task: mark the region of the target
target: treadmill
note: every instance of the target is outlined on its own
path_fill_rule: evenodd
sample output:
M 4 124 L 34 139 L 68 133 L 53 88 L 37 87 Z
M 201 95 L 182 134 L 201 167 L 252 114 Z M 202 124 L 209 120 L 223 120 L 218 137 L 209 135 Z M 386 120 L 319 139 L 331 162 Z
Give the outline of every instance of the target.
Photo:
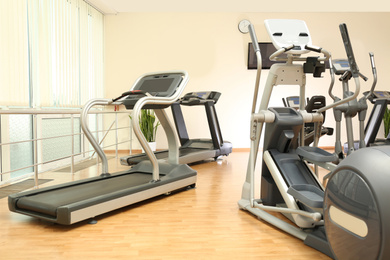
M 232 151 L 232 143 L 223 140 L 221 131 L 216 111 L 215 106 L 221 95 L 221 93 L 213 91 L 203 91 L 201 92 L 190 92 L 183 96 L 179 101 L 172 104 L 171 109 L 177 132 L 181 145 L 179 149 L 179 164 L 188 164 L 198 162 L 212 158 L 216 159 L 221 156 L 228 156 Z M 212 139 L 190 139 L 187 130 L 181 107 L 182 106 L 204 106 L 206 112 L 211 138 Z M 144 153 L 120 157 L 120 163 L 123 165 L 134 165 L 140 162 L 148 159 L 147 155 Z M 168 151 L 166 150 L 154 152 L 157 159 L 166 159 L 168 156 Z
M 81 125 L 84 133 L 100 158 L 102 163 L 102 172 L 100 176 L 20 193 L 8 196 L 8 204 L 11 211 L 64 225 L 70 225 L 105 213 L 129 205 L 157 196 L 189 187 L 194 187 L 197 179 L 197 172 L 186 165 L 178 164 L 178 144 L 175 131 L 164 110 L 177 100 L 188 82 L 188 74 L 184 71 L 168 71 L 164 72 L 144 74 L 135 82 L 130 91 L 123 93 L 120 97 L 113 99 L 93 99 L 87 102 L 81 113 Z M 88 127 L 88 111 L 94 106 L 119 105 L 124 104 L 127 109 L 133 109 L 132 120 L 134 131 L 149 159 L 138 164 L 126 171 L 115 173 L 108 173 L 107 158 Z M 168 160 L 162 162 L 158 161 L 149 147 L 139 127 L 139 116 L 141 109 L 153 109 L 165 131 L 169 142 L 169 152 Z
M 365 142 L 367 147 L 371 146 L 390 145 L 390 134 L 384 139 L 380 138 L 376 139 L 379 128 L 381 124 L 387 107 L 390 103 L 390 91 L 373 91 L 371 95 L 368 96 L 368 99 L 374 106 L 364 130 L 365 136 Z M 363 93 L 366 95 L 368 92 Z

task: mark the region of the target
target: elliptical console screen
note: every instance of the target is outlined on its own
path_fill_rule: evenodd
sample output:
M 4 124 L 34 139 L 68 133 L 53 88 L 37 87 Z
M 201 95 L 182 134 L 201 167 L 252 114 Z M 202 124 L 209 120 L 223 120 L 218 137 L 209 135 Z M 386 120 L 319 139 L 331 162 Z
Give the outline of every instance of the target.
M 333 61 L 333 66 L 336 75 L 342 75 L 344 72 L 349 71 L 350 71 L 350 66 L 348 60 L 342 59 L 336 59 L 334 60 Z

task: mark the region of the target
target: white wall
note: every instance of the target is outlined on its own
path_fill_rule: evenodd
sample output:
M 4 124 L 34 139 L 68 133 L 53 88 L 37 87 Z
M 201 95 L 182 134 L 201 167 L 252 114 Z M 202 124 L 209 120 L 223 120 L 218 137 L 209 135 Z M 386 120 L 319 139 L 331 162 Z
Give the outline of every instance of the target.
M 146 72 L 175 69 L 186 69 L 190 76 L 190 80 L 184 92 L 208 90 L 220 91 L 222 95 L 216 106 L 224 139 L 232 142 L 234 148 L 249 148 L 249 122 L 255 75 L 255 70 L 247 70 L 247 47 L 250 37 L 239 32 L 236 25 L 243 19 L 249 19 L 255 26 L 259 41 L 266 42 L 270 41 L 263 24 L 264 19 L 281 18 L 301 19 L 306 21 L 312 36 L 313 44 L 324 48 L 332 52 L 333 58 L 345 58 L 345 53 L 338 27 L 339 23 L 345 22 L 348 27 L 354 50 L 361 72 L 369 77 L 369 82 L 362 83 L 363 91 L 370 89 L 372 78 L 368 52 L 374 52 L 379 76 L 377 89 L 390 90 L 386 83 L 390 78 L 390 67 L 386 59 L 390 57 L 388 45 L 390 37 L 386 30 L 390 20 L 390 13 L 123 13 L 116 15 L 105 15 L 105 79 L 106 97 L 114 97 L 128 89 L 138 76 Z M 190 137 L 197 138 L 209 138 L 207 123 L 203 108 L 183 108 Z M 317 94 L 327 96 L 330 78 L 327 72 L 322 79 L 313 79 L 307 75 L 307 97 Z M 282 106 L 282 97 L 296 94 L 297 88 L 285 88 L 278 86 L 272 95 L 270 106 Z M 158 133 L 157 148 L 166 148 L 167 144 L 161 128 Z M 320 146 L 330 146 L 334 145 L 334 136 L 321 138 Z M 334 127 L 333 113 L 328 113 L 325 125 Z M 267 76 L 267 70 L 262 73 L 262 87 Z M 341 90 L 341 84 L 336 80 L 335 89 Z M 124 136 L 119 139 L 129 138 Z

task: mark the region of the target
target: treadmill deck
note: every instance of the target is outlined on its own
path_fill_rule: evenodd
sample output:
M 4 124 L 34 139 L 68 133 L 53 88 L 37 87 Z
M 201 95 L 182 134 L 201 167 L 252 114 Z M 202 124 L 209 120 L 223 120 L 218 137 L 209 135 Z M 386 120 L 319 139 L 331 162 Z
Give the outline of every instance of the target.
M 8 199 L 9 209 L 12 211 L 46 220 L 52 222 L 68 225 L 126 206 L 154 197 L 176 190 L 182 189 L 196 184 L 196 172 L 186 165 L 179 165 L 175 170 L 167 174 L 160 174 L 160 180 L 156 182 L 152 181 L 152 174 L 133 169 L 126 172 L 121 172 L 114 175 L 106 176 L 100 176 L 39 189 L 10 195 Z

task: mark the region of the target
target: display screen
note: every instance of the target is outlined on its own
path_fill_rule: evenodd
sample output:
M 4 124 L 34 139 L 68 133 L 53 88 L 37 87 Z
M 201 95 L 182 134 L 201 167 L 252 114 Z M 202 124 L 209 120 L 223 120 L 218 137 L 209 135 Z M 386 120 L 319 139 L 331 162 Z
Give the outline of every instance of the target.
M 299 107 L 299 97 L 291 97 L 287 99 L 290 107 Z
M 385 97 L 385 95 L 383 91 L 379 91 L 375 93 L 380 97 Z
M 257 44 L 259 44 L 261 56 L 262 56 L 262 69 L 269 69 L 273 63 L 285 63 L 282 61 L 278 62 L 274 61 L 270 61 L 269 58 L 275 51 L 276 53 L 276 49 L 272 43 L 261 42 Z M 257 69 L 257 58 L 253 48 L 252 43 L 248 43 L 248 69 Z M 280 56 L 278 57 L 284 57 L 282 56 L 284 55 Z M 286 55 L 283 56 L 286 57 Z
M 374 91 L 374 96 L 377 98 L 384 98 L 389 99 L 390 97 L 390 93 L 387 91 Z
M 139 89 L 141 89 L 146 92 L 152 93 L 160 92 L 164 92 L 168 91 L 174 79 L 175 78 L 166 78 L 164 79 L 158 78 L 154 79 L 151 79 L 145 80 Z

